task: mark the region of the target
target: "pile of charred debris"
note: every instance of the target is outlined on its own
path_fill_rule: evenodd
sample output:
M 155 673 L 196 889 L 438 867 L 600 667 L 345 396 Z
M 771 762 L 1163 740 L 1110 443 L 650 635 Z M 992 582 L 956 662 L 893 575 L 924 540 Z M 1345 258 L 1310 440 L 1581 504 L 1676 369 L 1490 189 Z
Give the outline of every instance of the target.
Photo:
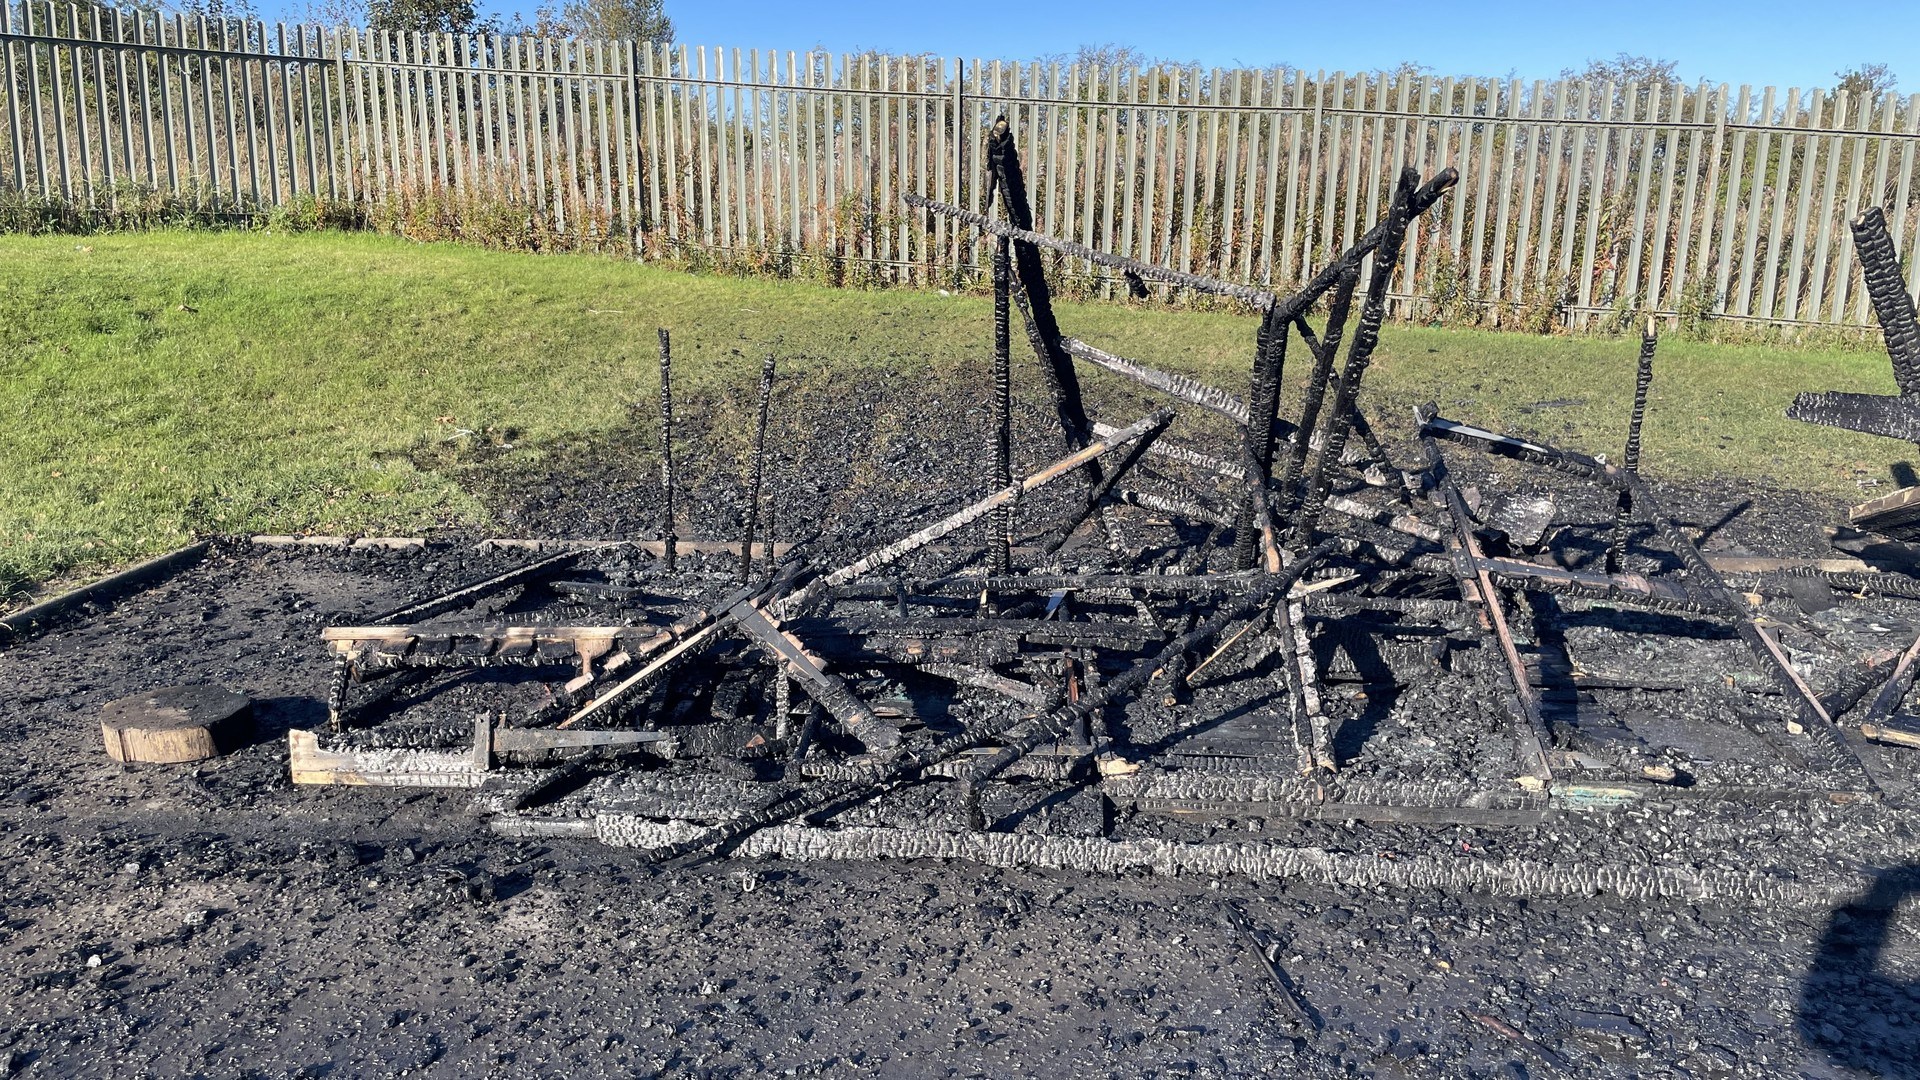
M 1797 828 L 1843 838 L 1900 812 L 1916 740 L 1901 710 L 1920 652 L 1920 579 L 1855 560 L 1708 556 L 1636 471 L 1656 349 L 1652 322 L 1643 338 L 1626 451 L 1618 464 L 1454 422 L 1423 406 L 1406 434 L 1383 440 L 1357 406 L 1410 227 L 1456 187 L 1456 172 L 1402 172 L 1382 221 L 1290 295 L 1168 270 L 1036 233 L 1015 142 L 1003 122 L 989 138 L 987 214 L 908 195 L 915 211 L 958 219 L 991 239 L 994 304 L 992 415 L 979 453 L 986 496 L 842 565 L 778 544 L 752 518 L 738 545 L 676 538 L 670 340 L 660 333 L 663 520 L 654 540 L 534 543 L 523 567 L 325 634 L 334 655 L 327 731 L 291 733 L 296 782 L 472 788 L 494 831 L 513 836 L 592 836 L 670 860 L 726 852 L 799 858 L 934 857 L 1033 867 L 1297 876 L 1344 883 L 1472 887 L 1510 893 L 1754 898 L 1823 903 L 1858 886 L 1859 856 L 1756 858 Z M 1077 341 L 1055 321 L 1043 251 L 1094 263 L 1129 282 L 1233 298 L 1259 314 L 1245 397 Z M 1857 243 L 1904 395 L 1920 391 L 1920 329 L 1878 211 L 1855 223 Z M 1016 477 L 1010 447 L 1012 364 L 1028 348 L 1049 392 L 1065 455 Z M 1505 850 L 1381 852 L 1312 829 L 1357 821 L 1388 827 L 1514 827 Z M 1920 441 L 1920 396 L 1857 401 L 1826 395 L 1797 406 L 1807 417 Z M 1110 371 L 1164 396 L 1168 404 L 1120 428 L 1090 422 L 1075 365 Z M 1207 452 L 1170 434 L 1194 410 L 1230 421 L 1236 452 Z M 1513 480 L 1497 493 L 1467 482 L 1461 456 Z M 1309 369 L 1300 401 L 1280 407 L 1288 360 Z M 763 458 L 771 359 L 762 378 L 754 461 Z M 1621 843 L 1636 821 L 1664 839 Z M 1917 519 L 1884 509 L 1868 526 Z

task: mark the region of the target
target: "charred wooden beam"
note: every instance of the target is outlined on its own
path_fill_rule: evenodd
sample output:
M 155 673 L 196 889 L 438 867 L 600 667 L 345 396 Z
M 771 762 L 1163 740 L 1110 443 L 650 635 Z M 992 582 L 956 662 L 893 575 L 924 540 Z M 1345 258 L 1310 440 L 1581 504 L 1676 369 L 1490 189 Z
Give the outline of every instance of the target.
M 1891 676 L 1875 698 L 1862 724 L 1863 731 L 1870 726 L 1878 727 L 1885 725 L 1902 703 L 1911 689 L 1916 675 L 1915 660 L 1920 657 L 1920 636 L 1917 636 L 1912 644 L 1900 657 Z
M 1232 525 L 1231 513 L 1197 491 L 1144 468 L 1139 468 L 1111 493 L 1112 499 L 1168 516 L 1199 523 L 1228 527 Z
M 1318 674 L 1311 645 L 1306 634 L 1304 603 L 1284 595 L 1276 601 L 1273 611 L 1273 635 L 1285 661 L 1282 666 L 1287 695 L 1292 737 L 1302 773 L 1318 769 L 1333 773 L 1339 768 L 1332 744 L 1331 730 L 1322 707 Z
M 1008 282 L 1017 296 L 1052 396 L 1069 450 L 1080 450 L 1093 440 L 1090 421 L 1086 415 L 1073 362 L 1059 343 L 1062 335 L 1055 316 L 1038 249 L 1031 242 L 1011 245 L 1012 271 Z M 1002 115 L 990 131 L 986 141 L 986 159 L 1000 197 L 1000 206 L 1008 222 L 1016 229 L 1032 230 L 1033 218 L 1021 161 L 1010 126 Z M 1085 462 L 1090 484 L 1098 481 L 1101 470 L 1096 461 Z
M 1390 229 L 1390 222 L 1384 219 L 1373 227 L 1337 258 L 1319 271 L 1295 293 L 1275 304 L 1282 321 L 1289 323 L 1309 310 L 1316 301 L 1338 283 L 1343 276 L 1353 271 L 1383 244 Z M 1421 216 L 1457 184 L 1459 177 L 1455 169 L 1449 167 L 1443 169 L 1415 190 L 1408 201 L 1408 220 Z
M 1134 440 L 1117 462 L 1101 479 L 1091 485 L 1079 509 L 1057 528 L 1055 537 L 1041 545 L 1044 556 L 1051 556 L 1069 541 L 1078 527 L 1100 508 L 1121 480 L 1125 478 L 1163 432 L 1174 417 L 1168 412 L 1163 421 Z M 1009 568 L 1007 562 L 1003 559 L 990 566 L 996 572 L 1004 572 Z M 1133 478 L 1128 482 L 1137 484 L 1138 478 Z
M 1185 288 L 1197 292 L 1239 299 L 1264 311 L 1274 305 L 1274 295 L 1269 291 L 1169 269 L 1115 255 L 1074 242 L 1033 231 L 1030 215 L 1025 225 L 1016 219 L 1009 225 L 959 207 L 936 201 L 914 193 L 906 193 L 902 199 L 911 207 L 955 219 L 991 235 L 1004 237 L 1037 247 L 1056 251 L 1106 267 L 1134 274 L 1144 280 Z
M 1910 716 L 1904 716 L 1890 718 L 1880 723 L 1863 723 L 1859 731 L 1863 737 L 1878 743 L 1909 748 L 1920 748 L 1920 728 Z
M 1153 627 L 1137 622 L 1103 621 L 1063 621 L 997 618 L 916 618 L 847 616 L 839 617 L 795 619 L 785 625 L 809 641 L 828 636 L 876 637 L 911 637 L 981 635 L 1034 644 L 1136 650 L 1165 640 L 1165 635 Z
M 408 621 L 422 621 L 451 610 L 468 605 L 511 587 L 537 580 L 542 577 L 571 567 L 585 552 L 579 551 L 564 551 L 493 576 L 466 583 L 442 594 L 393 609 L 368 620 L 369 624 L 390 624 Z
M 1430 416 L 1423 410 L 1416 414 L 1422 431 L 1421 443 L 1435 491 L 1455 526 L 1447 544 L 1464 599 L 1480 605 L 1506 663 L 1516 713 L 1515 742 L 1520 765 L 1534 781 L 1544 783 L 1553 779 L 1545 748 L 1552 743 L 1538 701 L 1507 623 L 1503 604 L 1486 566 L 1465 502 L 1446 469 L 1445 461 L 1432 435 L 1426 433 L 1425 422 Z
M 1071 337 L 1063 337 L 1060 344 L 1073 357 L 1129 379 L 1141 385 L 1215 413 L 1243 425 L 1248 422 L 1248 405 L 1233 394 L 1181 374 L 1162 371 L 1106 351 Z
M 640 669 L 598 695 L 559 724 L 563 728 L 570 727 L 612 707 L 634 691 L 648 684 L 690 653 L 717 638 L 725 624 L 733 618 L 733 608 L 743 602 L 784 595 L 791 585 L 791 574 L 784 574 L 758 588 L 739 590 L 714 607 L 694 611 L 662 630 L 661 634 L 630 651 L 633 659 L 644 662 Z
M 321 746 L 319 733 L 296 729 L 288 733 L 290 774 L 293 783 L 301 785 L 332 785 L 443 788 L 476 788 L 486 779 L 486 769 L 476 766 L 472 749 L 439 750 L 417 749 L 333 749 Z
M 490 538 L 479 542 L 475 547 L 479 551 L 518 550 L 541 552 L 589 552 L 617 548 L 626 548 L 664 558 L 666 545 L 664 541 L 549 538 Z M 737 552 L 737 544 L 730 541 L 683 540 L 677 539 L 673 546 L 678 554 L 727 554 Z M 771 544 L 772 557 L 784 556 L 794 547 L 790 542 Z M 763 554 L 768 547 L 763 544 Z
M 1012 483 L 1011 446 L 1010 265 L 1008 241 L 1003 236 L 996 241 L 992 267 L 993 283 L 994 357 L 991 448 L 992 482 L 995 489 L 1004 489 Z M 990 519 L 989 566 L 994 573 L 1007 573 L 1011 564 L 1012 506 L 1004 505 L 995 509 Z
M 1791 879 L 1764 868 L 1719 870 L 1677 865 L 1407 854 L 1388 860 L 1371 851 L 1347 852 L 1258 841 L 1183 842 L 1154 839 L 1118 840 L 996 832 L 962 832 L 865 826 L 822 827 L 794 824 L 761 830 L 738 846 L 742 857 L 778 856 L 798 860 L 842 860 L 856 858 L 967 860 L 982 864 L 1024 869 L 1066 869 L 1103 873 L 1142 871 L 1166 875 L 1241 876 L 1257 880 L 1297 880 L 1343 887 L 1433 889 L 1531 897 L 1612 895 L 1627 899 L 1781 905 L 1822 912 L 1858 899 L 1873 883 L 1866 873 L 1846 873 L 1817 880 Z M 686 823 L 661 823 L 642 814 L 599 815 L 591 823 L 570 822 L 571 834 L 594 836 L 609 844 L 642 849 L 653 858 L 705 849 L 714 830 Z M 543 835 L 543 822 L 496 818 L 495 830 L 509 836 Z
M 844 584 L 907 555 L 963 527 L 994 509 L 1070 473 L 1082 465 L 1164 428 L 1172 416 L 1171 410 L 1160 410 L 1112 437 L 1096 441 L 1014 484 L 823 577 L 808 590 L 816 594 Z
M 1851 223 L 1856 256 L 1861 264 L 1866 289 L 1878 320 L 1894 372 L 1896 384 L 1902 395 L 1920 394 L 1920 320 L 1916 319 L 1915 306 L 1900 268 L 1900 258 L 1891 241 L 1883 210 L 1878 206 L 1871 206 Z
M 1242 432 L 1241 461 L 1246 473 L 1247 496 L 1235 522 L 1234 565 L 1239 570 L 1254 566 L 1256 537 L 1255 526 L 1267 552 L 1268 569 L 1274 569 L 1279 556 L 1275 515 L 1268 486 L 1271 477 L 1275 444 L 1274 425 L 1277 419 L 1280 384 L 1284 371 L 1289 324 L 1275 319 L 1269 310 L 1257 333 L 1248 396 L 1248 421 Z
M 669 331 L 664 327 L 658 329 L 660 421 L 661 431 L 661 471 L 663 500 L 660 530 L 665 568 L 671 573 L 675 568 L 677 531 L 674 509 L 673 417 L 671 379 L 671 351 Z
M 493 761 L 520 764 L 544 764 L 560 759 L 613 758 L 635 754 L 671 758 L 677 753 L 677 740 L 666 732 L 645 730 L 561 730 L 538 728 L 495 727 L 476 737 L 475 758 L 478 763 L 483 746 Z
M 1434 406 L 1430 402 L 1419 430 L 1436 438 L 1468 446 L 1482 452 L 1535 464 L 1578 477 L 1605 482 L 1617 487 L 1617 482 L 1608 479 L 1608 470 L 1613 468 L 1589 456 L 1497 433 L 1446 419 L 1433 413 Z
M 757 413 L 751 448 L 751 477 L 748 495 L 744 533 L 741 544 L 740 567 L 740 582 L 745 586 L 751 579 L 752 551 L 759 508 L 764 467 L 765 441 L 775 374 L 775 357 L 769 353 L 763 363 L 758 395 Z
M 1352 425 L 1352 415 L 1357 406 L 1357 394 L 1378 342 L 1393 277 L 1408 226 L 1414 215 L 1418 172 L 1408 167 L 1402 173 L 1383 226 L 1383 234 L 1372 265 L 1367 296 L 1358 319 L 1346 362 L 1340 375 L 1318 458 L 1306 483 L 1306 491 L 1294 524 L 1296 540 L 1303 541 L 1314 535 L 1331 480 L 1332 470 L 1343 454 Z
M 1637 368 L 1634 395 L 1622 464 L 1625 469 L 1637 472 L 1640 457 L 1642 428 L 1653 375 L 1653 362 L 1657 345 L 1657 331 L 1655 319 L 1649 315 L 1643 333 Z M 1630 493 L 1622 488 L 1616 495 L 1617 505 L 1613 539 L 1607 551 L 1605 567 L 1609 573 L 1619 572 L 1624 551 L 1632 506 Z
M 899 730 L 884 722 L 837 676 L 827 671 L 824 664 L 806 648 L 796 636 L 786 630 L 758 604 L 750 599 L 743 600 L 728 610 L 734 625 L 781 666 L 789 678 L 812 699 L 831 713 L 847 732 L 872 751 L 884 750 L 900 744 Z
M 1424 522 L 1410 514 L 1397 513 L 1388 509 L 1369 505 L 1344 496 L 1330 495 L 1325 501 L 1326 508 L 1344 516 L 1369 522 L 1402 534 L 1434 544 L 1444 544 L 1445 531 Z
M 1318 429 L 1325 397 L 1333 372 L 1360 271 L 1359 262 L 1353 262 L 1337 280 L 1327 322 L 1327 332 L 1323 340 L 1314 341 L 1303 312 L 1295 321 L 1308 342 L 1314 358 L 1303 394 L 1299 425 L 1282 470 L 1280 486 L 1285 502 L 1284 512 L 1290 517 L 1295 511 L 1300 494 L 1296 489 L 1302 477 L 1315 434 Z
M 1111 574 L 1089 575 L 1057 574 L 1007 575 L 959 575 L 935 578 L 905 578 L 862 581 L 834 588 L 832 595 L 837 598 L 877 600 L 892 599 L 903 585 L 910 594 L 922 596 L 976 596 L 983 591 L 991 593 L 1050 593 L 1062 590 L 1122 594 L 1134 589 L 1149 595 L 1180 596 L 1241 592 L 1259 579 L 1256 573 L 1204 575 L 1154 574 Z
M 1831 391 L 1800 393 L 1786 412 L 1787 418 L 1912 442 L 1920 442 L 1920 396 L 1887 396 Z
M 1849 509 L 1848 520 L 1851 525 L 1881 533 L 1900 539 L 1911 539 L 1911 535 L 1920 523 L 1920 487 L 1907 487 L 1853 506 Z
M 1244 466 L 1162 439 L 1156 440 L 1148 452 L 1150 456 L 1164 458 L 1192 465 L 1214 475 L 1244 483 L 1246 474 Z M 1097 435 L 1108 436 L 1116 433 L 1119 429 L 1097 422 L 1094 426 Z
M 933 663 L 922 666 L 919 670 L 950 680 L 960 685 L 993 691 L 1031 708 L 1039 709 L 1050 708 L 1057 702 L 1058 694 L 1040 687 L 1004 676 L 985 668 L 966 664 Z

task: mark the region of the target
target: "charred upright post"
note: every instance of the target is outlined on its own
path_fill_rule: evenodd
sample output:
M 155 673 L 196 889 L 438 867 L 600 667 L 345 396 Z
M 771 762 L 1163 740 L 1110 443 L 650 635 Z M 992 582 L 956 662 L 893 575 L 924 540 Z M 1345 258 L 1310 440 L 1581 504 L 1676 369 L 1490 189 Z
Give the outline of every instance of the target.
M 1916 319 L 1915 307 L 1900 269 L 1899 257 L 1893 246 L 1882 209 L 1874 205 L 1852 223 L 1852 231 L 1868 294 L 1879 322 L 1894 371 L 1896 384 L 1902 396 L 1920 392 L 1920 320 Z
M 746 584 L 751 578 L 752 552 L 763 480 L 765 439 L 776 366 L 775 358 L 770 354 L 764 360 L 759 387 L 756 422 L 751 448 L 751 474 L 744 533 L 741 549 L 741 583 Z
M 1641 434 L 1653 373 L 1653 362 L 1657 345 L 1656 322 L 1649 316 L 1644 330 L 1638 364 L 1633 402 L 1623 458 L 1623 468 L 1637 473 L 1641 446 Z M 1608 551 L 1605 566 L 1607 573 L 1619 573 L 1623 556 L 1632 508 L 1631 494 L 1623 487 L 1618 494 L 1614 537 Z
M 1062 335 L 1052 308 L 1037 245 L 1023 242 L 1011 245 L 1013 285 L 1023 297 L 1024 313 L 1030 321 L 1031 336 L 1049 385 L 1069 449 L 1079 450 L 1093 441 L 1091 423 L 1086 416 L 1072 359 L 1061 344 Z M 1007 223 L 1019 230 L 1032 230 L 1033 218 L 1020 159 L 1009 124 L 1004 114 L 996 122 L 985 141 L 988 163 Z M 1089 477 L 1097 482 L 1098 465 L 1093 465 Z
M 1346 363 L 1340 377 L 1322 445 L 1295 526 L 1296 539 L 1304 540 L 1313 536 L 1328 490 L 1331 471 L 1343 455 L 1352 426 L 1351 419 L 1357 404 L 1358 390 L 1378 343 L 1389 292 L 1406 232 L 1414 210 L 1418 173 L 1409 167 L 1402 171 L 1374 258 L 1367 296 L 1358 321 Z
M 1009 242 L 1006 237 L 996 237 L 992 268 L 994 305 L 994 382 L 992 408 L 992 437 L 993 487 L 1003 489 L 1012 484 L 1010 444 L 1010 388 L 1011 372 L 1010 345 L 1010 275 Z M 1010 567 L 1010 541 L 1012 506 L 996 507 L 990 519 L 989 560 L 993 573 L 1006 573 Z
M 1284 368 L 1287 339 L 1292 327 L 1276 320 L 1270 310 L 1263 318 L 1257 337 L 1254 362 L 1248 397 L 1248 422 L 1243 431 L 1243 463 L 1248 471 L 1249 501 L 1243 506 L 1236 532 L 1234 555 L 1236 569 L 1247 569 L 1255 564 L 1255 533 L 1264 530 L 1271 520 L 1266 504 L 1267 483 L 1271 475 L 1274 450 L 1274 423 L 1278 415 L 1279 387 Z M 1262 528 L 1253 527 L 1257 515 Z
M 1298 431 L 1282 472 L 1281 489 L 1287 501 L 1285 512 L 1290 516 L 1297 507 L 1298 494 L 1295 489 L 1303 473 L 1311 447 L 1312 435 L 1318 423 L 1359 278 L 1359 265 L 1356 263 L 1341 275 L 1334 289 L 1325 334 L 1314 352 L 1314 361 L 1304 393 Z M 1305 330 L 1305 319 L 1302 315 L 1296 322 Z
M 661 327 L 658 331 L 660 374 L 661 471 L 663 493 L 663 505 L 660 531 L 663 545 L 663 562 L 666 570 L 673 571 L 676 560 L 676 533 L 674 505 L 673 427 L 671 376 L 671 351 L 669 330 Z

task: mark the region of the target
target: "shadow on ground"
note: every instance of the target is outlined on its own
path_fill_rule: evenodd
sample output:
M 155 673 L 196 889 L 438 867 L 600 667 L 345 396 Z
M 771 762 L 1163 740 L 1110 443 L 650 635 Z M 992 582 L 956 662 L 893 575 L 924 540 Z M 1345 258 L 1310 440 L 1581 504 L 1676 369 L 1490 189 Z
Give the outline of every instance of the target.
M 1883 870 L 1861 898 L 1833 912 L 1802 986 L 1799 1014 L 1800 1033 L 1809 1045 L 1825 1052 L 1834 1064 L 1886 1076 L 1920 1076 L 1920 964 L 1914 963 L 1916 943 L 1896 922 L 1896 913 L 1909 896 L 1920 891 L 1920 863 Z

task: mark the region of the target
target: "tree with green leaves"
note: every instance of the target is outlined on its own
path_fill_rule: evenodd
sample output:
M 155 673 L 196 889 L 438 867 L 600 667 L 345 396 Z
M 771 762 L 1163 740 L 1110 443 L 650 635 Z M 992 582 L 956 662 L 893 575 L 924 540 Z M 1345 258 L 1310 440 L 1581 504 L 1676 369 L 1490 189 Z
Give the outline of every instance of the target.
M 1618 86 L 1635 83 L 1645 86 L 1653 83 L 1674 84 L 1679 82 L 1676 74 L 1678 62 L 1621 52 L 1611 59 L 1591 59 L 1583 69 L 1566 68 L 1560 73 L 1563 79 L 1588 81 L 1597 84 L 1611 82 Z
M 643 41 L 663 44 L 673 40 L 673 26 L 665 11 L 664 0 L 568 0 L 556 15 L 552 8 L 542 8 L 537 13 L 537 24 L 553 32 L 594 39 Z
M 1883 63 L 1862 64 L 1835 72 L 1835 76 L 1838 81 L 1834 89 L 1836 93 L 1846 93 L 1863 95 L 1869 99 L 1877 99 L 1880 95 L 1896 88 L 1898 80 L 1887 65 Z
M 368 7 L 368 24 L 375 30 L 394 32 L 440 32 L 467 33 L 483 27 L 474 0 L 370 0 Z

